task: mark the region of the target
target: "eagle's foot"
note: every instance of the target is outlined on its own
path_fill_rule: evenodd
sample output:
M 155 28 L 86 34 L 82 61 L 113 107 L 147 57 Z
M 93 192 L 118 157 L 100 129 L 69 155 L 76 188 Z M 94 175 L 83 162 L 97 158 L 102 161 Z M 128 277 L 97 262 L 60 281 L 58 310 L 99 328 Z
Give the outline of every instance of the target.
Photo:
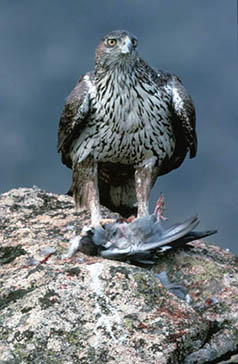
M 115 222 L 116 220 L 112 218 L 103 218 L 99 220 L 100 225 L 103 226 L 107 224 L 111 224 Z

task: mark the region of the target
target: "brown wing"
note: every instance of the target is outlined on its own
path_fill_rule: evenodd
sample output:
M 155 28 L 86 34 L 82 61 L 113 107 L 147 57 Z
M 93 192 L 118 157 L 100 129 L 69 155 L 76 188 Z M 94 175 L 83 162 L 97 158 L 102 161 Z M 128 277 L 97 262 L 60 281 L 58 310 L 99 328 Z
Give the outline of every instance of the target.
M 181 127 L 179 131 L 183 133 L 188 149 L 190 150 L 190 158 L 196 157 L 197 147 L 197 138 L 195 128 L 195 124 L 196 118 L 194 105 L 190 96 L 177 76 L 173 75 L 172 76 L 170 83 L 172 91 L 172 110 L 176 119 L 176 123 L 179 123 Z
M 69 154 L 72 143 L 79 135 L 82 130 L 86 124 L 88 116 L 90 112 L 90 98 L 89 92 L 91 87 L 93 87 L 93 73 L 89 73 L 83 76 L 82 76 L 68 97 L 61 114 L 61 117 L 59 122 L 58 137 L 58 152 L 62 152 L 61 153 L 62 162 L 70 168 L 72 167 L 71 159 Z

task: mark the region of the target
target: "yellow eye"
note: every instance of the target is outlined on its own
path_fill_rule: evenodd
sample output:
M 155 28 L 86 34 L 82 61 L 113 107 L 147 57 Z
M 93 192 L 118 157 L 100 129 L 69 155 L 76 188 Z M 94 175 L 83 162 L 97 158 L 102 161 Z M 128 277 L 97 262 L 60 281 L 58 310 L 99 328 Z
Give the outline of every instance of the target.
M 108 39 L 107 41 L 107 45 L 111 47 L 113 47 L 117 44 L 117 40 L 115 39 Z
M 132 43 L 135 48 L 137 45 L 137 41 L 134 37 L 132 40 Z

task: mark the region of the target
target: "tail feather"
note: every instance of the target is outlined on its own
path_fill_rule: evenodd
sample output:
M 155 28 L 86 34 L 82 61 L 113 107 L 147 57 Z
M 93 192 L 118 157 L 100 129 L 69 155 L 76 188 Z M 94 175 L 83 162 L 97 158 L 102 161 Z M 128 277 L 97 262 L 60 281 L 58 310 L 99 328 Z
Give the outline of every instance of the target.
M 98 182 L 100 199 L 100 203 L 110 209 L 111 211 L 118 212 L 124 217 L 128 217 L 137 214 L 137 203 L 135 185 L 134 171 L 133 167 L 119 164 L 105 163 L 98 163 Z
M 218 230 L 209 230 L 201 232 L 196 231 L 192 231 L 184 236 L 183 239 L 184 242 L 187 243 L 192 241 L 201 239 L 212 235 L 218 232 L 216 231 Z

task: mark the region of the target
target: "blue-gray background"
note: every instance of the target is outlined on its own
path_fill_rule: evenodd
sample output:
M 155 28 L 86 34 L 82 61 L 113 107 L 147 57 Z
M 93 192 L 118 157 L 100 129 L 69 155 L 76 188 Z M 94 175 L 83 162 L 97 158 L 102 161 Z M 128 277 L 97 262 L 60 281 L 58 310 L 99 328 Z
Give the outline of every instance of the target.
M 198 158 L 191 160 L 187 159 L 181 167 L 158 180 L 151 197 L 151 208 L 160 192 L 164 193 L 167 209 L 165 213 L 172 221 L 183 219 L 198 212 L 201 220 L 200 229 L 218 228 L 220 234 L 209 239 L 224 247 L 238 253 L 237 238 L 238 183 L 237 140 L 238 134 L 237 111 L 236 2 L 231 0 L 202 0 L 198 1 L 184 0 L 110 0 L 91 1 L 87 0 L 9 0 L 0 0 L 0 7 L 0 131 L 0 192 L 5 192 L 12 188 L 36 185 L 48 191 L 63 193 L 67 190 L 71 182 L 71 171 L 62 165 L 56 151 L 58 119 L 66 97 L 81 74 L 93 68 L 94 50 L 100 38 L 107 32 L 117 29 L 126 29 L 138 36 L 140 55 L 153 66 L 174 72 L 181 78 L 193 97 L 197 111 L 197 128 L 199 144 Z

